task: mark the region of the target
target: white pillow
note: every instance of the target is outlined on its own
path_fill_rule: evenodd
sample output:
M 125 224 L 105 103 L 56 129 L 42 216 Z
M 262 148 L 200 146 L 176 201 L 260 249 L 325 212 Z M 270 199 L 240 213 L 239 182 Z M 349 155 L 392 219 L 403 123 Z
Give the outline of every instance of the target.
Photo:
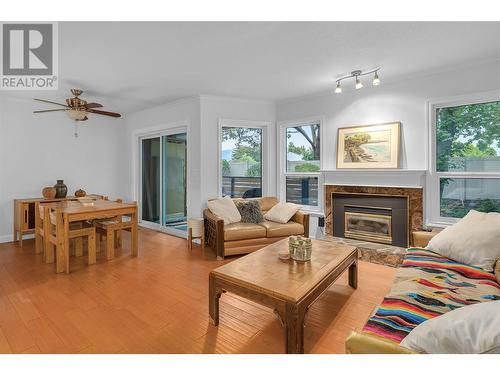
M 296 212 L 300 210 L 301 206 L 293 203 L 282 203 L 280 202 L 273 206 L 268 212 L 264 214 L 264 218 L 270 221 L 281 223 L 286 223 L 294 216 Z
M 431 250 L 456 261 L 479 267 L 489 272 L 493 271 L 496 260 L 500 258 L 500 213 L 483 213 L 471 210 L 465 217 L 455 224 L 447 228 L 432 238 L 426 248 Z
M 234 202 L 229 196 L 225 196 L 224 198 L 212 200 L 207 203 L 208 208 L 212 211 L 212 213 L 219 217 L 223 219 L 225 225 L 233 223 L 240 222 L 241 220 L 241 216 Z
M 435 354 L 463 354 L 500 353 L 500 300 L 496 301 L 478 303 L 453 310 L 435 318 L 427 320 L 414 328 L 403 340 L 400 345 L 414 351 Z

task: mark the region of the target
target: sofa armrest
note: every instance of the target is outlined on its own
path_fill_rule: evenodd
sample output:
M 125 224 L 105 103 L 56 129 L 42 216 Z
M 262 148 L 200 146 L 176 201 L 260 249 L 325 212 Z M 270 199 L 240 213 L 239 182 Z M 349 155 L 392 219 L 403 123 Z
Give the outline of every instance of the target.
M 205 234 L 205 240 L 208 245 L 215 251 L 217 258 L 224 258 L 224 220 L 212 213 L 208 208 L 203 211 Z
M 295 215 L 289 220 L 300 224 L 303 225 L 304 229 L 304 235 L 305 237 L 309 237 L 309 223 L 310 215 L 306 213 L 299 211 L 295 213 Z
M 410 350 L 399 345 L 394 342 L 378 336 L 362 332 L 352 331 L 346 340 L 345 347 L 347 354 L 418 354 Z

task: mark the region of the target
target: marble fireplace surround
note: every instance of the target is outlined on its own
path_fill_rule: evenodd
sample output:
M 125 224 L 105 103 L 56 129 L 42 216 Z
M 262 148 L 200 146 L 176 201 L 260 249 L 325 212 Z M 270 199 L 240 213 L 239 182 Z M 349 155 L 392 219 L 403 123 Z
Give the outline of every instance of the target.
M 325 184 L 324 189 L 325 226 L 325 230 L 326 234 L 333 235 L 332 213 L 332 193 L 339 193 L 367 194 L 374 195 L 388 195 L 408 197 L 409 223 L 409 229 L 410 233 L 421 228 L 423 224 L 423 187 L 409 187 L 387 186 L 359 186 L 347 185 Z M 413 236 L 409 235 L 411 246 L 412 237 Z

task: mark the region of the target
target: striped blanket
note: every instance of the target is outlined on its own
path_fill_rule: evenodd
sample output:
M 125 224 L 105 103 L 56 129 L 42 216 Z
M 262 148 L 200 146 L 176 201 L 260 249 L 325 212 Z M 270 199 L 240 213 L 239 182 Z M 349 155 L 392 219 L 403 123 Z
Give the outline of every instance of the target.
M 500 287 L 494 275 L 479 268 L 456 262 L 431 251 L 420 248 L 410 248 L 407 253 L 399 270 L 396 275 L 396 279 L 390 292 L 369 319 L 362 331 L 380 336 L 398 343 L 416 326 L 426 320 L 443 314 L 454 309 L 462 307 L 466 305 L 500 299 Z

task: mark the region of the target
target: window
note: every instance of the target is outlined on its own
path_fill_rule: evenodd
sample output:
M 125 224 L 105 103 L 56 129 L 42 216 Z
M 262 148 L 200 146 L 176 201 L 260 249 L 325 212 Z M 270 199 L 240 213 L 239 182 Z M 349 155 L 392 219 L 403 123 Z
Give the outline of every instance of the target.
M 319 178 L 321 166 L 321 130 L 320 121 L 310 121 L 303 123 L 298 123 L 294 124 L 288 123 L 281 126 L 282 162 L 282 186 L 281 188 L 282 196 L 286 201 L 302 205 L 316 210 L 320 207 L 319 196 Z
M 241 127 L 230 127 L 222 126 L 221 161 L 222 191 L 222 196 L 228 195 L 232 197 L 240 197 L 249 198 L 262 196 L 262 160 L 263 128 Z
M 484 212 L 500 212 L 500 101 L 461 102 L 457 103 L 436 105 L 432 110 L 434 119 L 433 140 L 434 158 L 431 172 L 432 176 L 433 204 L 434 218 L 446 222 L 452 222 L 464 216 L 472 209 Z

